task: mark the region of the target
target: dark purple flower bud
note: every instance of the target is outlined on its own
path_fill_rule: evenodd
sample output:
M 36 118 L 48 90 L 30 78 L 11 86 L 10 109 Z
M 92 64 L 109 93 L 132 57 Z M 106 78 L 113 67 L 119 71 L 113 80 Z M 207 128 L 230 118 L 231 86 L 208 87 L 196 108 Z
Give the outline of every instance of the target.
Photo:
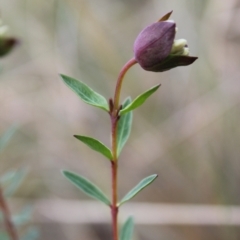
M 1 38 L 0 36 L 0 57 L 2 57 L 9 53 L 18 42 L 15 38 Z
M 148 71 L 158 72 L 162 72 L 178 66 L 184 66 L 189 65 L 195 61 L 197 57 L 188 56 L 189 50 L 187 45 L 187 41 L 183 39 L 174 40 L 176 31 L 176 25 L 174 21 L 168 20 L 172 12 L 170 12 L 161 18 L 158 22 L 154 23 L 142 30 L 136 39 L 134 45 L 134 50 L 135 58 L 142 68 Z
M 18 40 L 12 37 L 9 37 L 7 34 L 8 30 L 8 26 L 4 25 L 0 18 L 0 57 L 2 57 L 9 53 L 18 42 Z

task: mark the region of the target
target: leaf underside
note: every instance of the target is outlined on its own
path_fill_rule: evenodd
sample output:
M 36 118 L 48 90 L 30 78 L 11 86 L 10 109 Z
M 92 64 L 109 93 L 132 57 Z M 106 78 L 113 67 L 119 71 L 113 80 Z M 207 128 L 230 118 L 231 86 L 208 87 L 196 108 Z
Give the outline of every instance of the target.
M 122 115 L 139 107 L 160 87 L 160 84 L 157 85 L 151 88 L 134 99 L 131 103 L 121 110 L 120 111 L 120 115 Z
M 88 104 L 102 109 L 106 111 L 109 111 L 109 108 L 107 100 L 101 95 L 96 92 L 88 86 L 82 82 L 75 79 L 71 77 L 62 74 L 59 76 L 61 76 L 66 85 L 78 95 L 82 100 L 83 101 Z
M 112 160 L 112 155 L 111 150 L 104 145 L 104 144 L 97 140 L 93 138 L 85 136 L 79 135 L 75 135 L 73 136 L 79 140 L 84 143 L 92 149 L 102 154 L 107 158 L 110 160 Z
M 86 194 L 91 197 L 96 199 L 104 203 L 109 206 L 111 204 L 109 200 L 101 190 L 94 184 L 84 177 L 69 171 L 65 171 L 64 169 L 63 174 L 67 179 L 81 190 Z
M 125 195 L 121 201 L 120 200 L 119 206 L 126 202 L 127 201 L 129 201 L 131 199 L 142 190 L 150 184 L 156 179 L 158 175 L 156 174 L 152 174 L 154 175 L 151 175 L 143 179 L 131 190 Z

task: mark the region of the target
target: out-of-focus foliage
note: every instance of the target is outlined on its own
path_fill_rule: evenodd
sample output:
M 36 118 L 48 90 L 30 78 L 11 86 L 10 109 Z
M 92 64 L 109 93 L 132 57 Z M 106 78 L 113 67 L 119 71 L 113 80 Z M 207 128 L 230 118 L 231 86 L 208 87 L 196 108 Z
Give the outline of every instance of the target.
M 14 196 L 29 201 L 38 207 L 38 199 L 54 198 L 89 200 L 85 196 L 69 184 L 60 173 L 61 169 L 73 170 L 93 180 L 106 194 L 110 193 L 110 180 L 109 161 L 103 161 L 104 157 L 75 140 L 72 134 L 79 134 L 94 137 L 108 146 L 110 131 L 107 113 L 83 104 L 60 80 L 59 73 L 75 77 L 83 81 L 107 98 L 112 97 L 118 73 L 125 62 L 133 56 L 133 44 L 136 37 L 143 28 L 155 21 L 167 11 L 173 10 L 172 16 L 178 27 L 177 38 L 188 38 L 191 55 L 200 57 L 195 64 L 184 68 L 180 67 L 164 73 L 152 73 L 146 72 L 136 65 L 129 71 L 123 84 L 123 93 L 122 100 L 129 96 L 133 99 L 141 93 L 156 84 L 161 83 L 161 88 L 144 103 L 141 108 L 135 110 L 131 137 L 123 149 L 119 164 L 120 190 L 119 196 L 123 196 L 142 177 L 155 173 L 159 176 L 153 184 L 136 197 L 134 201 L 168 203 L 240 205 L 239 173 L 240 111 L 239 105 L 240 97 L 239 67 L 240 63 L 239 0 L 218 1 L 174 0 L 125 1 L 121 0 L 51 0 L 47 1 L 37 0 L 32 1 L 22 0 L 0 0 L 1 16 L 21 43 L 15 50 L 1 61 L 0 90 L 0 99 L 1 111 L 0 128 L 1 132 L 16 121 L 20 127 L 0 158 L 8 160 L 0 162 L 1 175 L 9 169 L 16 169 L 28 165 L 30 170 L 26 179 Z M 181 240 L 197 240 L 201 239 L 236 240 L 240 238 L 239 226 L 140 226 L 136 225 L 136 232 L 140 240 L 164 239 Z M 62 223 L 50 223 L 45 219 L 39 224 L 42 228 L 42 240 L 73 240 L 79 238 L 89 240 L 109 239 L 109 226 L 97 225 L 92 226 Z M 58 214 L 67 215 L 64 209 L 59 209 Z
M 6 199 L 5 200 L 7 203 L 7 198 L 13 195 L 19 187 L 28 172 L 25 170 L 17 170 L 15 171 L 8 171 L 0 177 L 0 181 L 1 191 L 3 191 L 3 194 Z M 11 215 L 11 217 L 13 221 L 14 227 L 16 226 L 17 227 L 28 224 L 30 221 L 32 213 L 32 208 L 28 207 L 24 207 L 26 208 L 21 209 L 21 211 L 15 215 Z M 0 138 L 0 152 L 2 151 L 13 135 L 15 133 L 16 127 L 12 127 L 3 134 Z M 34 228 L 30 227 L 29 228 L 25 234 L 20 238 L 23 240 L 33 240 L 37 238 L 38 236 L 38 230 Z M 0 231 L 0 239 L 4 240 L 8 240 L 9 238 L 8 234 L 5 232 Z M 0 208 L 0 221 L 1 225 L 5 227 L 4 224 L 4 217 L 2 212 Z

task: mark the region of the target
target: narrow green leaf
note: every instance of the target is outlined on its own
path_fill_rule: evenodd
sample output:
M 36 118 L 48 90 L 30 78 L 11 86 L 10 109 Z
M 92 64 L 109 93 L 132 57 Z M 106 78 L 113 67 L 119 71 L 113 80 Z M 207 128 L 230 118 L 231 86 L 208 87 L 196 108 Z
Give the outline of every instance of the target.
M 12 196 L 21 184 L 27 174 L 27 169 L 24 169 L 16 171 L 14 175 L 13 174 L 11 179 L 9 179 L 9 183 L 4 188 L 4 194 L 7 198 L 8 197 Z
M 129 112 L 121 116 L 117 126 L 117 153 L 118 157 L 119 155 L 122 150 L 122 149 L 127 141 L 130 135 L 132 122 L 133 115 L 132 112 Z M 131 103 L 131 99 L 129 96 L 123 103 L 123 108 L 124 108 Z
M 93 90 L 85 84 L 79 81 L 65 75 L 61 74 L 60 76 L 61 76 L 66 85 L 76 93 L 84 102 L 88 104 L 102 109 L 106 111 L 109 111 L 109 108 L 107 100 L 104 97 Z
M 131 190 L 125 195 L 118 205 L 120 206 L 121 205 L 132 198 L 139 192 L 142 190 L 156 179 L 158 175 L 157 174 L 153 174 L 153 175 L 147 177 L 142 180 Z
M 72 172 L 66 171 L 64 169 L 63 173 L 66 178 L 85 193 L 91 197 L 92 197 L 99 200 L 109 206 L 111 204 L 107 197 L 105 195 L 96 185 L 92 183 L 87 179 L 83 177 Z
M 0 142 L 0 151 L 2 151 L 9 141 L 15 132 L 16 130 L 16 126 L 14 126 L 12 127 L 6 131 L 3 135 L 2 137 L 1 135 Z
M 120 111 L 120 115 L 122 115 L 142 105 L 146 100 L 148 98 L 160 87 L 160 84 L 159 84 L 155 86 L 143 93 L 133 100 L 131 103 L 121 110 Z
M 133 232 L 134 224 L 133 217 L 129 217 L 124 224 L 121 230 L 120 235 L 120 240 L 132 240 Z
M 92 149 L 102 154 L 109 159 L 112 160 L 112 155 L 111 150 L 104 145 L 104 144 L 97 140 L 96 139 L 85 136 L 77 135 L 75 135 L 73 136 L 79 140 L 84 143 Z

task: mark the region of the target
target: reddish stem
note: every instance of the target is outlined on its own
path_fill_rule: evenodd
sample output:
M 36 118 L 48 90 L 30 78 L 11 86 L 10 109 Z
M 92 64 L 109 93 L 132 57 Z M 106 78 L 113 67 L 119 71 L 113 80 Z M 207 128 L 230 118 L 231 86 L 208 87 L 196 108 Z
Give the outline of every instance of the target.
M 112 182 L 112 201 L 111 208 L 112 222 L 113 236 L 113 240 L 118 240 L 118 192 L 117 177 L 118 165 L 117 144 L 117 126 L 119 118 L 119 101 L 123 79 L 126 73 L 129 69 L 131 67 L 138 62 L 133 58 L 127 62 L 123 67 L 119 74 L 115 90 L 114 101 L 110 100 L 110 108 L 111 126 L 112 148 L 112 152 L 113 158 L 111 162 Z
M 138 62 L 134 59 L 136 58 L 133 58 L 131 59 L 125 64 L 121 70 L 119 75 L 118 78 L 115 90 L 114 101 L 114 108 L 117 109 L 119 108 L 119 101 L 120 95 L 123 79 L 126 73 L 129 69 L 130 68 L 135 64 Z
M 118 214 L 117 197 L 117 162 L 113 162 L 112 160 L 112 201 L 111 210 L 112 220 L 113 236 L 113 240 L 118 240 Z
M 18 240 L 19 238 L 15 227 L 11 219 L 11 215 L 6 201 L 5 200 L 1 186 L 0 187 L 0 207 L 3 214 L 3 219 L 5 227 L 11 240 Z
M 112 199 L 111 210 L 112 220 L 113 236 L 113 240 L 118 240 L 118 208 L 117 204 L 118 198 L 117 189 L 117 164 L 118 166 L 117 157 L 117 123 L 118 119 L 116 115 L 113 110 L 111 114 L 112 134 L 112 150 L 113 158 L 111 162 L 112 182 Z

